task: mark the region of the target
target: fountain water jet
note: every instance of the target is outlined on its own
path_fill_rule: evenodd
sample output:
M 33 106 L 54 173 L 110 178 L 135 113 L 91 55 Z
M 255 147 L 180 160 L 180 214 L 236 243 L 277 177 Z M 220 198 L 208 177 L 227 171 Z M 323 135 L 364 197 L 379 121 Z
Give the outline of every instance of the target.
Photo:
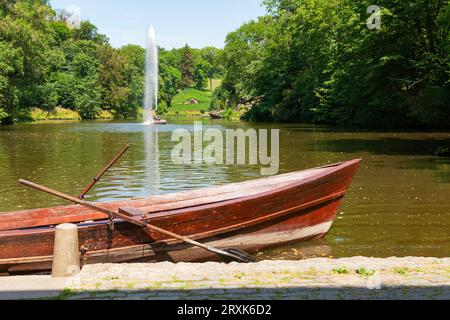
M 147 40 L 146 61 L 145 95 L 144 108 L 143 112 L 144 118 L 144 124 L 151 124 L 155 123 L 155 119 L 158 103 L 158 50 L 156 42 L 156 35 L 153 26 L 151 26 L 148 32 Z

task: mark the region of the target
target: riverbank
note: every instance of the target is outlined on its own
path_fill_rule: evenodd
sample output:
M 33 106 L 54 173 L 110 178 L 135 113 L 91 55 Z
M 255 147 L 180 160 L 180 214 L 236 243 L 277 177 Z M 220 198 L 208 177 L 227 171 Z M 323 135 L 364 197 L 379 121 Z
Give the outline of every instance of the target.
M 24 120 L 32 122 L 49 121 L 55 121 L 53 120 L 62 121 L 80 121 L 83 119 L 78 112 L 74 110 L 67 109 L 60 107 L 58 107 L 51 111 L 46 111 L 39 108 L 32 108 L 29 113 Z M 110 112 L 106 110 L 102 110 L 96 117 L 95 120 L 114 120 L 114 115 Z
M 175 264 L 169 263 L 147 264 L 104 264 L 85 266 L 80 274 L 75 277 L 66 279 L 52 279 L 48 276 L 0 278 L 0 299 L 67 299 L 80 300 L 91 299 L 140 300 L 144 299 L 175 300 L 183 299 L 192 300 L 203 300 L 226 299 L 232 300 L 263 299 L 277 300 L 290 299 L 294 300 L 353 299 L 450 299 L 450 259 L 424 258 L 400 258 L 378 259 L 356 257 L 345 259 L 314 259 L 299 261 L 266 261 L 254 264 L 219 264 L 215 263 L 195 264 Z
M 180 92 L 174 97 L 171 108 L 168 109 L 163 102 L 160 107 L 162 115 L 172 117 L 203 117 L 201 116 L 209 117 L 208 112 L 210 108 L 212 92 L 211 90 L 197 90 L 192 88 L 188 88 Z M 56 107 L 53 111 L 46 111 L 40 108 L 31 108 L 28 113 L 22 117 L 21 121 L 30 122 L 53 121 L 81 121 L 82 117 L 77 111 L 60 107 Z M 95 120 L 114 120 L 114 115 L 110 112 L 106 110 L 101 110 L 96 117 Z M 139 109 L 137 118 L 142 119 L 142 109 Z

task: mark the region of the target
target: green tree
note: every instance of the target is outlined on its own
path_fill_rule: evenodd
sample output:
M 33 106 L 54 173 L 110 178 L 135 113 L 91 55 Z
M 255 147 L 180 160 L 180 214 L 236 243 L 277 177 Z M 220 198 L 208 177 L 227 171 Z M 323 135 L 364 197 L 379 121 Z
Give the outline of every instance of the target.
M 180 66 L 181 75 L 182 87 L 186 88 L 190 87 L 193 83 L 193 81 L 195 73 L 195 66 L 193 53 L 191 48 L 186 44 L 182 52 L 182 56 Z
M 63 43 L 71 38 L 73 34 L 65 22 L 59 21 L 58 20 L 51 23 L 50 26 L 54 43 L 54 45 L 58 46 L 63 44 Z
M 198 90 L 204 90 L 206 86 L 208 75 L 209 74 L 212 67 L 208 62 L 200 57 L 199 57 L 196 62 L 195 66 L 195 70 L 193 78 L 194 87 Z
M 224 66 L 223 68 L 221 57 L 223 50 L 213 47 L 206 47 L 200 50 L 200 54 L 201 58 L 205 61 L 206 66 L 204 70 L 210 82 L 210 87 L 213 88 L 213 79 L 215 78 L 222 77 L 224 72 Z
M 160 48 L 159 57 L 160 62 L 159 69 L 159 96 L 161 100 L 165 102 L 165 103 L 168 108 L 172 107 L 172 102 L 174 97 L 179 93 L 182 88 L 181 72 L 180 71 L 177 64 L 176 51 L 167 51 Z
M 245 24 L 235 31 L 228 34 L 226 41 L 226 45 L 221 56 L 223 65 L 225 70 L 224 77 L 221 85 L 213 95 L 212 108 L 227 108 L 234 107 L 244 99 L 250 99 L 258 94 L 255 85 L 255 73 L 261 64 L 261 59 L 262 52 L 266 38 L 265 34 L 271 27 L 271 17 L 263 17 L 256 21 L 251 21 Z
M 144 83 L 145 71 L 145 49 L 136 45 L 128 45 L 123 47 L 119 50 L 119 54 L 125 59 L 125 65 L 123 73 L 127 88 L 129 89 L 127 102 L 130 109 L 129 108 L 128 116 L 135 117 L 137 116 L 137 111 L 143 104 L 145 81 Z
M 98 114 L 101 110 L 101 96 L 100 91 L 96 90 L 95 82 L 91 81 L 79 85 L 77 88 L 77 93 L 75 97 L 74 105 L 76 109 L 84 119 L 95 119 Z
M 100 59 L 98 84 L 101 88 L 101 95 L 104 108 L 108 108 L 118 117 L 128 117 L 133 111 L 129 103 L 130 95 L 130 89 L 128 88 L 124 73 L 123 73 L 126 68 L 126 60 L 115 49 L 110 46 L 104 45 L 106 46 L 100 46 L 98 53 Z
M 100 44 L 107 44 L 108 40 L 106 36 L 98 33 L 98 28 L 90 22 L 88 21 L 82 21 L 80 25 L 80 28 L 74 29 L 73 33 L 74 39 L 78 40 L 82 40 L 93 41 Z
M 247 118 L 262 120 L 316 122 L 336 125 L 374 127 L 425 127 L 442 128 L 450 125 L 449 52 L 450 12 L 448 0 L 412 1 L 383 0 L 377 3 L 381 8 L 381 30 L 370 30 L 367 26 L 367 8 L 373 3 L 369 1 L 331 0 L 266 0 L 268 16 L 247 23 L 228 35 L 225 48 L 222 56 L 225 73 L 222 85 L 214 93 L 213 106 L 223 108 L 229 108 L 248 100 L 262 101 L 247 114 Z
M 81 117 L 87 119 L 94 119 L 98 114 L 102 105 L 101 94 L 103 91 L 99 78 L 99 71 L 101 63 L 98 52 L 100 45 L 93 41 L 89 40 L 84 40 L 68 39 L 61 47 L 64 54 L 66 63 L 56 72 L 50 78 L 59 97 L 58 105 L 78 111 Z
M 12 120 L 7 118 L 11 117 L 12 107 L 16 105 L 19 97 L 19 92 L 13 85 L 11 79 L 22 76 L 23 69 L 22 60 L 23 62 L 22 52 L 19 48 L 15 48 L 9 43 L 0 41 L 0 123 L 5 122 L 9 122 Z
M 316 94 L 328 76 L 326 70 L 332 50 L 334 38 L 338 31 L 342 13 L 345 9 L 341 0 L 292 0 L 288 1 L 266 1 L 273 23 L 265 34 L 265 39 L 260 62 L 253 65 L 253 71 L 252 76 L 256 89 L 249 94 L 264 96 L 264 100 L 255 111 L 254 117 L 272 118 L 277 121 L 288 121 L 311 122 L 314 117 L 314 111 L 320 102 Z
M 382 127 L 447 127 L 450 119 L 448 103 L 450 97 L 448 68 L 450 55 L 449 46 L 449 21 L 448 17 L 449 7 L 448 1 L 433 0 L 405 2 L 391 1 L 383 1 L 381 14 L 382 26 L 380 30 L 370 31 L 362 22 L 368 16 L 360 8 L 369 5 L 369 1 L 364 1 L 358 6 L 351 2 L 347 3 L 347 10 L 354 16 L 341 31 L 342 37 L 339 42 L 340 46 L 339 51 L 335 51 L 330 66 L 332 73 L 320 94 L 321 102 L 319 109 L 323 118 L 332 123 L 347 125 Z
M 5 68 L 4 71 L 0 71 L 2 75 L 3 100 L 4 106 L 1 107 L 2 111 L 2 123 L 10 123 L 16 115 L 22 112 L 34 102 L 42 99 L 42 94 L 38 88 L 44 83 L 49 59 L 46 54 L 49 48 L 49 43 L 51 39 L 50 19 L 54 14 L 53 10 L 40 1 L 17 1 L 13 3 L 2 4 L 1 8 L 3 17 L 0 20 L 0 42 L 5 43 L 5 52 L 2 54 L 4 61 L 9 59 L 12 67 Z
M 167 107 L 172 107 L 172 102 L 175 95 L 179 93 L 181 88 L 181 75 L 178 69 L 169 66 L 161 66 L 165 72 L 161 73 L 160 78 L 160 89 L 159 94 L 161 99 L 166 103 Z

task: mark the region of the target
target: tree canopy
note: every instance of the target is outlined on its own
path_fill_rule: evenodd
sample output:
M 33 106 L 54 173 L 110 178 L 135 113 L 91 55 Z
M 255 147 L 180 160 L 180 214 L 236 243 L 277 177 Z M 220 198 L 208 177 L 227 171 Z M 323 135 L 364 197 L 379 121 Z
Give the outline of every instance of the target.
M 266 0 L 267 15 L 244 25 L 227 36 L 222 62 L 225 67 L 224 81 L 216 93 L 214 103 L 218 107 L 225 108 L 263 96 L 262 102 L 257 105 L 246 115 L 247 119 L 325 123 L 336 125 L 374 127 L 450 127 L 450 95 L 449 84 L 450 62 L 450 8 L 448 0 L 416 0 L 412 1 L 382 0 L 377 3 L 381 9 L 381 29 L 368 28 L 367 21 L 370 17 L 367 10 L 372 1 L 331 0 Z
M 38 0 L 0 0 L 0 122 L 4 124 L 12 123 L 16 119 L 26 118 L 31 107 L 38 107 L 51 112 L 56 106 L 76 110 L 85 119 L 93 119 L 103 110 L 108 110 L 117 118 L 136 118 L 143 103 L 145 68 L 145 49 L 136 45 L 128 45 L 118 49 L 112 47 L 107 37 L 99 33 L 97 27 L 89 21 L 82 21 L 79 28 L 71 28 L 67 21 L 70 17 L 63 11 L 57 12 L 50 7 L 48 1 Z M 170 107 L 172 98 L 182 89 L 183 62 L 190 56 L 182 55 L 183 49 L 165 50 L 160 48 L 160 98 Z M 218 75 L 219 68 L 215 64 L 220 63 L 216 56 L 220 50 L 208 47 L 207 58 L 203 59 L 199 49 L 192 49 L 187 46 L 191 59 L 188 63 L 188 81 L 184 85 L 195 86 L 199 89 L 205 89 L 207 77 Z

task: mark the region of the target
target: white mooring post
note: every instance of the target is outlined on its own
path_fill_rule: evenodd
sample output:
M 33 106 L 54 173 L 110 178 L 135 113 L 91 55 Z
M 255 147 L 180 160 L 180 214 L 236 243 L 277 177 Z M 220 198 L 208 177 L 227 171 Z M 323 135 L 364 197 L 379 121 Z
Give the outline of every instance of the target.
M 72 224 L 61 224 L 56 227 L 54 246 L 54 253 L 52 271 L 52 277 L 57 278 L 61 278 L 70 277 L 80 272 L 80 257 L 78 235 L 78 229 L 76 225 Z

